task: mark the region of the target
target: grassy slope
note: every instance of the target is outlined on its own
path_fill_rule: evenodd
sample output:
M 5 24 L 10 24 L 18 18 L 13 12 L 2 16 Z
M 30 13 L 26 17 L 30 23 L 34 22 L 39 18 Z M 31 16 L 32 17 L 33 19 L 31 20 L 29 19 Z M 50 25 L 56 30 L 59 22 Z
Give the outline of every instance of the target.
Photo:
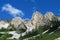
M 53 32 L 50 36 L 49 33 L 43 34 L 45 35 L 41 35 L 34 37 L 30 38 L 29 40 L 53 40 L 59 37 L 60 37 L 60 29 L 55 31 L 54 30 L 54 34 Z M 5 40 L 3 38 L 7 37 L 6 36 L 4 33 L 4 37 L 2 37 L 3 35 L 0 37 L 0 39 Z M 32 34 L 32 36 L 33 36 L 33 35 Z
M 45 33 L 47 34 L 36 36 L 34 39 L 33 37 L 30 39 L 28 40 L 53 40 L 59 37 L 60 37 L 60 30 L 56 30 L 55 32 L 50 35 L 48 34 L 50 33 Z

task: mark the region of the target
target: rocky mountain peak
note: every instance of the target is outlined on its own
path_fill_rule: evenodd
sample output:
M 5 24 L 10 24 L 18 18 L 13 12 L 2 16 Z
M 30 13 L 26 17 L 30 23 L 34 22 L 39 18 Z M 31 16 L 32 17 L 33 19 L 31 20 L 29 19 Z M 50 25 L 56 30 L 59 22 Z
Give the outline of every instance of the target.
M 31 24 L 37 26 L 38 25 L 42 25 L 43 24 L 42 19 L 43 21 L 43 15 L 39 12 L 37 11 L 33 13 L 31 21 Z
M 39 12 L 37 11 L 33 13 L 32 18 L 32 19 L 36 19 L 37 17 L 41 18 L 42 20 L 41 16 L 42 17 L 44 16 Z
M 23 19 L 21 17 L 16 17 L 11 19 L 11 21 L 9 22 L 9 24 L 11 23 L 12 24 L 14 25 L 15 28 L 21 28 L 22 24 L 23 26 L 25 25 L 27 27 L 28 30 L 30 27 L 38 27 L 38 26 L 43 26 L 47 24 L 47 25 L 50 25 L 50 21 L 52 21 L 52 19 L 55 20 L 54 16 L 55 17 L 55 15 L 52 12 L 46 12 L 46 14 L 44 15 L 41 14 L 40 12 L 37 11 L 33 13 L 32 18 L 28 20 L 25 20 L 23 21 Z M 54 18 L 54 19 L 53 18 Z M 3 23 L 3 22 L 2 22 Z M 22 23 L 23 22 L 23 23 Z M 21 26 L 20 25 L 21 25 Z
M 46 14 L 44 16 L 45 18 L 51 21 L 53 20 L 51 19 L 55 16 L 53 12 L 46 12 Z
M 11 20 L 11 24 L 13 24 L 17 29 L 18 25 L 20 25 L 22 22 L 22 18 L 18 17 L 16 17 Z
M 1 20 L 0 23 L 0 29 L 3 28 L 7 28 L 9 25 L 9 23 L 3 20 Z

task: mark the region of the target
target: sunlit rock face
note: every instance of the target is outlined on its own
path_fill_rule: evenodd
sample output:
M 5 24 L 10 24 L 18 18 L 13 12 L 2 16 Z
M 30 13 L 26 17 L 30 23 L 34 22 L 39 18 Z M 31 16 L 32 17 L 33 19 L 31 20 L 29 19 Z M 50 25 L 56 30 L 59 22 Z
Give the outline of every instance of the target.
M 44 16 L 45 18 L 51 21 L 52 21 L 53 17 L 56 16 L 52 13 L 54 12 L 46 12 L 46 14 Z
M 51 21 L 56 21 L 57 19 L 53 12 L 46 12 L 46 14 L 44 16 L 44 23 L 49 26 L 51 23 Z
M 26 25 L 27 29 L 29 29 L 33 27 L 32 23 L 31 25 L 31 20 L 25 20 L 24 23 Z
M 57 17 L 58 21 L 60 21 L 60 15 L 55 16 Z
M 19 26 L 18 24 L 17 33 L 21 33 L 26 31 L 27 28 L 25 24 L 23 23 L 22 22 Z
M 39 12 L 37 11 L 33 13 L 31 21 L 31 24 L 35 26 L 43 26 L 44 24 L 43 19 L 43 15 Z
M 31 25 L 30 19 L 24 19 L 24 21 L 23 22 L 26 27 L 31 27 L 30 23 Z
M 12 19 L 11 24 L 13 24 L 15 28 L 17 28 L 19 24 L 20 25 L 22 23 L 22 19 L 20 17 L 16 17 Z
M 9 23 L 5 21 L 1 20 L 0 23 L 0 29 L 3 28 L 7 28 L 9 25 Z

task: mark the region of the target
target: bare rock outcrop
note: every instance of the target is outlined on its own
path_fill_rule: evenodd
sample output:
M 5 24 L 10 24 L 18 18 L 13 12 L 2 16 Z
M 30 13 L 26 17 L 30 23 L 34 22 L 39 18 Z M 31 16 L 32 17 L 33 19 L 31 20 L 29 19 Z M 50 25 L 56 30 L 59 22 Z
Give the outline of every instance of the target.
M 55 16 L 57 17 L 58 21 L 60 21 L 60 15 Z
M 20 17 L 16 17 L 11 20 L 11 24 L 13 24 L 15 28 L 17 28 L 19 24 L 20 25 L 22 23 L 22 19 Z
M 0 23 L 0 29 L 2 28 L 6 28 L 5 29 L 9 26 L 9 23 L 3 20 L 1 20 Z
M 51 25 L 51 21 L 56 21 L 57 19 L 53 12 L 46 12 L 46 14 L 44 16 L 44 23 L 49 26 Z
M 53 17 L 54 17 L 56 16 L 52 13 L 54 12 L 46 12 L 45 16 L 44 14 L 45 19 L 52 21 Z
M 43 26 L 44 24 L 43 19 L 43 15 L 39 12 L 37 11 L 33 13 L 31 21 L 31 24 L 35 26 Z

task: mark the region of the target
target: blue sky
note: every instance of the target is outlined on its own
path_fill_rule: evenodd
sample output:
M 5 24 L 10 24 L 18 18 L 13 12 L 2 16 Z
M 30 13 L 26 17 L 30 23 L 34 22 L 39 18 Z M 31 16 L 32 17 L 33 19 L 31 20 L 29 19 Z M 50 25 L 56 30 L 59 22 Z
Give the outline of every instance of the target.
M 10 18 L 14 17 L 19 16 L 23 18 L 29 18 L 30 19 L 32 15 L 35 10 L 41 12 L 43 14 L 44 14 L 49 11 L 53 12 L 55 15 L 60 15 L 60 0 L 0 0 L 0 18 Z

